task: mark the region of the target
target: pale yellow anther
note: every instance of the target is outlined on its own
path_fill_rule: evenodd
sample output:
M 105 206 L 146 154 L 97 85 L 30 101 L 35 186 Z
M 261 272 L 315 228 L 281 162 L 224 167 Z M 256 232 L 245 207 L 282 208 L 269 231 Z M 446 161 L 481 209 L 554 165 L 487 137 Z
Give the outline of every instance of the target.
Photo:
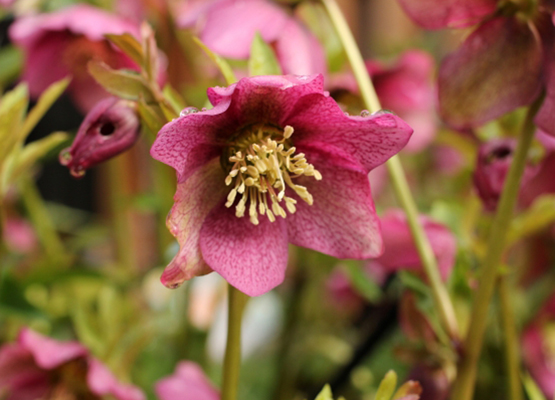
M 226 185 L 233 184 L 233 178 L 237 177 L 235 186 L 228 195 L 226 207 L 231 207 L 236 200 L 237 193 L 243 194 L 236 206 L 236 217 L 244 217 L 248 202 L 248 211 L 251 224 L 259 225 L 258 215 L 265 215 L 273 223 L 278 215 L 286 219 L 287 212 L 291 214 L 295 213 L 297 200 L 286 195 L 287 186 L 294 191 L 301 199 L 310 205 L 313 203 L 313 197 L 304 186 L 296 185 L 292 180 L 300 176 L 313 177 L 317 180 L 322 180 L 322 175 L 308 161 L 303 153 L 295 154 L 296 148 L 290 145 L 288 140 L 295 130 L 290 126 L 286 126 L 281 133 L 277 128 L 262 125 L 254 128 L 251 133 L 240 137 L 232 145 L 234 149 L 241 149 L 229 158 L 229 162 L 233 163 L 225 180 Z M 282 207 L 281 201 L 285 201 L 285 207 Z

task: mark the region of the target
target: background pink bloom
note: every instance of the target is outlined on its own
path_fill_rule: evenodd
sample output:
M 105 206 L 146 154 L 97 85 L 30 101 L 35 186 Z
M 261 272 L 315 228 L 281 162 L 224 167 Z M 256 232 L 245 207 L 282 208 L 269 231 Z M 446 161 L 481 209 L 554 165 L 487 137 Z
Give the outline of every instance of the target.
M 271 289 L 283 281 L 287 262 L 287 246 L 288 242 L 341 258 L 368 258 L 381 254 L 381 239 L 367 175 L 370 170 L 383 163 L 406 144 L 412 131 L 400 118 L 390 114 L 381 114 L 368 117 L 347 116 L 323 89 L 323 76 L 269 76 L 246 78 L 226 88 L 212 88 L 207 92 L 214 109 L 183 116 L 165 125 L 159 133 L 151 151 L 153 157 L 175 168 L 178 176 L 178 186 L 174 205 L 168 220 L 168 227 L 180 243 L 180 251 L 164 272 L 162 280 L 165 285 L 173 287 L 194 276 L 214 269 L 232 285 L 250 295 L 259 295 Z M 228 154 L 230 144 L 244 137 L 242 133 L 261 124 L 266 129 L 283 129 L 288 125 L 295 130 L 289 141 L 324 178 L 317 180 L 310 176 L 300 176 L 294 179 L 311 194 L 314 203 L 310 205 L 287 185 L 285 196 L 295 199 L 296 211 L 272 222 L 263 214 L 257 226 L 246 218 L 238 218 L 233 209 L 223 206 L 230 189 L 224 182 L 228 171 L 223 170 L 220 160 Z
M 553 364 L 555 361 L 555 350 L 553 340 L 553 330 L 555 322 L 555 296 L 552 296 L 546 303 L 530 325 L 524 331 L 522 337 L 522 355 L 525 363 L 531 375 L 543 391 L 547 398 L 553 398 L 555 395 L 555 373 L 553 369 Z
M 30 252 L 36 248 L 38 243 L 36 234 L 31 224 L 27 221 L 18 217 L 12 217 L 5 220 L 3 228 L 3 237 L 5 240 L 6 244 L 10 250 L 22 253 L 26 253 Z
M 400 210 L 389 210 L 384 216 L 380 218 L 382 230 L 382 234 L 384 246 L 384 254 L 370 262 L 371 269 L 381 270 L 388 273 L 392 273 L 401 269 L 420 271 L 422 267 L 404 212 Z M 421 215 L 420 220 L 429 239 L 434 253 L 437 258 L 440 274 L 445 281 L 448 278 L 454 265 L 456 252 L 456 240 L 452 233 L 443 225 L 434 221 L 427 217 Z
M 86 348 L 77 342 L 59 342 L 41 335 L 29 329 L 23 329 L 20 334 L 16 343 L 4 345 L 0 350 L 0 393 L 7 394 L 6 400 L 31 400 L 47 398 L 55 393 L 59 395 L 68 394 L 80 398 L 92 394 L 99 396 L 110 395 L 119 400 L 145 400 L 144 394 L 136 387 L 119 383 L 111 373 L 98 361 L 90 356 Z
M 196 364 L 192 362 L 180 362 L 178 365 L 174 374 L 170 376 L 158 381 L 155 386 L 155 390 L 156 394 L 160 400 L 219 400 L 220 394 L 209 381 L 200 367 Z
M 180 12 L 178 23 L 183 27 L 195 27 L 200 33 L 201 40 L 213 51 L 225 57 L 240 59 L 248 59 L 254 35 L 258 32 L 265 41 L 273 45 L 284 74 L 295 74 L 302 75 L 326 72 L 326 63 L 323 48 L 313 35 L 295 19 L 273 2 L 264 0 L 211 0 L 198 2 L 185 3 L 184 11 Z
M 31 95 L 36 98 L 52 83 L 70 74 L 73 78 L 68 90 L 82 112 L 86 112 L 108 94 L 87 72 L 87 62 L 92 59 L 100 59 L 114 68 L 124 68 L 137 69 L 136 65 L 125 55 L 115 48 L 104 38 L 105 34 L 121 34 L 126 32 L 138 36 L 138 27 L 123 19 L 91 6 L 80 4 L 53 13 L 22 17 L 12 25 L 9 32 L 12 41 L 18 46 L 22 48 L 25 55 L 25 64 L 22 79 L 28 83 Z

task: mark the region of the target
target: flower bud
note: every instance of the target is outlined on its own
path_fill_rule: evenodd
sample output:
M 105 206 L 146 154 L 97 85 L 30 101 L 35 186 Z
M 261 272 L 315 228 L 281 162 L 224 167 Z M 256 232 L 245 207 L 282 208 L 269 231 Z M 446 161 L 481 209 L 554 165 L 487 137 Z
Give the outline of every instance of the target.
M 516 141 L 513 139 L 495 139 L 484 144 L 480 147 L 477 159 L 477 163 L 473 178 L 474 184 L 486 210 L 491 211 L 495 210 L 503 188 L 506 176 L 512 161 L 512 156 L 516 146 Z M 535 173 L 536 169 L 531 164 L 527 164 L 522 178 L 521 185 L 525 184 Z
M 61 164 L 68 167 L 73 177 L 80 177 L 84 175 L 86 169 L 115 156 L 129 148 L 135 143 L 138 138 L 140 130 L 140 125 L 135 106 L 133 102 L 112 97 L 101 101 L 88 113 L 80 127 L 72 145 L 60 152 L 59 159 Z

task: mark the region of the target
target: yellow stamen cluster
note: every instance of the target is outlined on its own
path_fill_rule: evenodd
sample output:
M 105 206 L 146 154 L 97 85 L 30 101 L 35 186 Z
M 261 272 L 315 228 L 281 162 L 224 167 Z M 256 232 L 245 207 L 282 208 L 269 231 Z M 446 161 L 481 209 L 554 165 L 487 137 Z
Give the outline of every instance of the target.
M 228 158 L 231 169 L 224 182 L 229 186 L 235 183 L 227 198 L 226 207 L 231 208 L 239 194 L 241 197 L 236 206 L 236 217 L 243 217 L 247 208 L 247 202 L 250 220 L 255 226 L 259 224 L 258 215 L 266 215 L 270 221 L 274 222 L 277 216 L 286 217 L 286 212 L 282 205 L 292 214 L 296 211 L 296 200 L 284 194 L 287 186 L 309 205 L 313 204 L 313 199 L 306 187 L 293 183 L 293 179 L 303 175 L 312 176 L 317 180 L 321 180 L 322 176 L 312 165 L 308 163 L 303 153 L 295 154 L 296 148 L 289 145 L 289 139 L 295 130 L 290 126 L 286 126 L 282 132 L 274 128 L 259 126 L 252 129 L 232 145 L 232 155 Z

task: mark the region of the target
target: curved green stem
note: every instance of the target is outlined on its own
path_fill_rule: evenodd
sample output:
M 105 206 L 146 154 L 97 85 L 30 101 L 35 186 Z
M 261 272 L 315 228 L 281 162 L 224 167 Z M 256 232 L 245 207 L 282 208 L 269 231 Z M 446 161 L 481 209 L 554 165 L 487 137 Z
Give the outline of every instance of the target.
M 232 286 L 228 284 L 228 327 L 226 349 L 223 368 L 222 393 L 221 400 L 236 400 L 239 380 L 239 375 L 241 363 L 241 326 L 243 311 L 249 297 Z
M 480 284 L 473 303 L 470 326 L 465 342 L 464 353 L 459 366 L 458 376 L 454 386 L 452 400 L 470 400 L 473 396 L 477 372 L 477 366 L 482 347 L 489 306 L 498 274 L 498 270 L 502 254 L 505 249 L 507 233 L 513 213 L 526 161 L 526 157 L 532 141 L 535 129 L 533 119 L 541 103 L 541 98 L 529 108 L 506 180 L 489 235 L 488 250 L 483 263 L 480 279 Z
M 502 321 L 507 368 L 508 376 L 508 385 L 507 387 L 509 400 L 524 400 L 520 376 L 520 361 L 518 333 L 517 331 L 513 309 L 511 305 L 510 284 L 508 276 L 500 276 L 498 283 L 498 290 L 501 307 Z
M 430 285 L 435 305 L 443 324 L 451 339 L 458 340 L 458 326 L 453 306 L 446 288 L 441 279 L 436 259 L 428 239 L 418 219 L 418 211 L 398 156 L 394 156 L 386 164 L 397 196 L 404 210 L 421 260 Z M 359 87 L 365 105 L 371 113 L 381 109 L 380 103 L 367 71 L 362 57 L 352 34 L 335 0 L 322 0 L 322 1 L 343 45 Z

